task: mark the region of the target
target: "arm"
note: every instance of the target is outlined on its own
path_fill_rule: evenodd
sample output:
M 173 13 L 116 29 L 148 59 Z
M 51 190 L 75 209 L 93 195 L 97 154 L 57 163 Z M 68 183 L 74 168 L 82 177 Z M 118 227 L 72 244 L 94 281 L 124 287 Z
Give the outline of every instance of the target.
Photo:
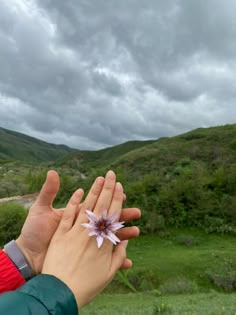
M 35 274 L 41 273 L 43 263 L 50 241 L 58 226 L 65 209 L 56 209 L 52 207 L 53 202 L 58 192 L 60 183 L 58 174 L 54 171 L 49 171 L 45 182 L 36 201 L 30 209 L 20 235 L 17 239 L 16 243 L 26 258 Z M 9 281 L 4 275 L 1 276 L 2 269 L 0 268 L 0 292 L 4 292 L 10 290 L 14 290 L 19 287 L 24 283 L 24 279 L 21 278 L 14 265 L 12 267 L 12 276 L 17 280 L 13 281 Z M 91 202 L 97 199 L 105 183 L 104 177 L 98 177 L 94 182 L 89 193 Z M 141 214 L 139 209 L 135 208 L 127 208 L 122 210 L 120 220 L 123 221 L 131 221 L 139 218 Z M 138 236 L 139 232 L 138 227 L 132 226 L 134 227 L 125 227 L 118 232 L 118 237 L 122 240 L 130 239 Z M 89 207 L 87 197 L 83 204 L 78 205 L 76 210 L 77 214 L 86 205 Z M 132 265 L 130 261 L 126 260 L 121 268 L 128 268 Z M 8 263 L 12 265 L 11 261 L 8 259 Z
M 60 184 L 58 173 L 52 170 L 48 172 L 46 180 L 36 201 L 31 208 L 25 222 L 20 235 L 16 241 L 17 244 L 30 264 L 35 274 L 41 273 L 44 259 L 51 239 L 59 224 L 65 208 L 59 209 L 53 208 L 52 204 L 58 192 Z M 139 209 L 135 208 L 129 208 L 122 210 L 120 221 L 131 221 L 139 218 L 141 214 Z M 94 182 L 90 190 L 90 193 L 92 200 L 97 199 L 105 183 L 105 179 L 102 177 L 98 177 Z M 134 238 L 138 236 L 139 232 L 138 228 L 133 226 L 134 227 L 127 227 L 119 231 L 119 236 L 122 240 Z M 80 211 L 84 204 L 77 205 L 77 214 Z
M 15 292 L 2 294 L 0 297 L 0 313 L 11 315 L 15 314 L 17 309 L 17 315 L 29 315 L 33 314 L 42 315 L 61 315 L 66 314 L 77 315 L 78 310 L 78 306 L 81 308 L 88 303 L 109 284 L 116 272 L 125 263 L 130 266 L 131 261 L 126 259 L 126 248 L 128 241 L 122 241 L 113 248 L 112 244 L 109 239 L 104 239 L 102 246 L 97 246 L 96 238 L 88 233 L 86 226 L 89 218 L 86 214 L 86 210 L 89 209 L 93 217 L 100 217 L 106 208 L 108 214 L 108 218 L 113 218 L 112 222 L 120 215 L 123 198 L 123 189 L 120 183 L 115 183 L 115 173 L 108 173 L 103 187 L 95 199 L 91 190 L 77 216 L 77 207 L 80 203 L 84 192 L 80 189 L 73 194 L 64 212 L 59 225 L 51 241 L 43 266 L 42 275 L 37 276 L 28 282 Z M 102 231 L 104 231 L 103 227 L 99 225 Z M 113 224 L 119 226 L 118 222 Z
M 5 292 L 12 290 L 14 290 L 25 283 L 24 279 L 16 267 L 4 251 L 0 250 L 0 293 Z
M 0 314 L 16 315 L 29 315 L 33 314 L 42 315 L 62 315 L 67 314 L 74 315 L 78 315 L 78 310 L 76 302 L 73 294 L 66 284 L 61 281 L 57 278 L 49 275 L 39 275 L 34 278 L 26 283 L 19 289 L 13 292 L 9 292 L 1 295 L 0 298 Z

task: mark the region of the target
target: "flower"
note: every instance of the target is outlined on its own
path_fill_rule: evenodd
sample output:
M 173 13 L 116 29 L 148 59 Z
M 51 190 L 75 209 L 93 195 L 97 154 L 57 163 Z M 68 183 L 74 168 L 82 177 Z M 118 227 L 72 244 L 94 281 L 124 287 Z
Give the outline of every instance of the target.
M 88 216 L 89 222 L 90 223 L 86 223 L 80 224 L 86 228 L 91 229 L 91 232 L 89 232 L 89 236 L 96 236 L 96 239 L 98 248 L 100 248 L 102 245 L 104 239 L 108 239 L 109 240 L 115 245 L 120 242 L 119 238 L 112 232 L 115 232 L 124 226 L 124 221 L 122 222 L 116 222 L 114 221 L 118 218 L 118 214 L 114 214 L 109 217 L 107 217 L 107 212 L 105 209 L 102 213 L 101 217 L 99 218 L 91 211 L 90 210 L 86 210 Z

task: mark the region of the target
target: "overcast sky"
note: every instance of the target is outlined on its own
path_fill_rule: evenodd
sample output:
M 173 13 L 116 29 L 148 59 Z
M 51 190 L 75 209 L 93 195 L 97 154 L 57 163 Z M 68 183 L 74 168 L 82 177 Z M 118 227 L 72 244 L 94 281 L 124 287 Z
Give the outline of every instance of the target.
M 0 126 L 28 134 L 51 143 L 61 143 L 80 149 L 97 149 L 136 139 L 143 140 L 175 135 L 200 127 L 206 127 L 236 122 L 236 0 L 206 0 L 78 0 L 0 0 Z

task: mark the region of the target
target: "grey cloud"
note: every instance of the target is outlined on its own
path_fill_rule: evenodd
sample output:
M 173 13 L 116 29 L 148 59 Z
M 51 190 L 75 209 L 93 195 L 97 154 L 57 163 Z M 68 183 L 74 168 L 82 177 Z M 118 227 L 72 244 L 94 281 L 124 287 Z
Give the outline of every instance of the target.
M 98 148 L 123 142 L 132 139 L 149 139 L 178 134 L 197 127 L 235 122 L 236 112 L 235 102 L 236 98 L 236 50 L 235 37 L 236 27 L 234 15 L 236 4 L 233 0 L 229 0 L 226 4 L 219 0 L 191 0 L 187 1 L 175 0 L 160 0 L 140 1 L 136 0 L 84 1 L 45 0 L 13 1 L 2 0 L 0 7 L 0 125 L 34 135 L 51 142 L 64 143 L 81 149 Z

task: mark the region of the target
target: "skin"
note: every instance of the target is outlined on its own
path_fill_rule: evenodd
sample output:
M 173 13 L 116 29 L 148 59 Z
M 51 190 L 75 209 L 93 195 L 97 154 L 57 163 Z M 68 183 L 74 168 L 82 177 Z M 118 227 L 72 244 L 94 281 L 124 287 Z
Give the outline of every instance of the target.
M 85 201 L 82 205 L 78 215 L 76 215 L 77 207 L 80 203 L 82 199 L 83 193 L 82 189 L 77 190 L 73 195 L 68 203 L 58 227 L 51 241 L 43 266 L 42 273 L 52 275 L 63 281 L 73 292 L 79 308 L 80 309 L 94 298 L 99 293 L 104 289 L 113 278 L 118 269 L 128 261 L 126 257 L 126 248 L 128 241 L 123 241 L 114 247 L 110 241 L 105 239 L 100 249 L 98 249 L 95 237 L 89 237 L 89 231 L 80 224 L 88 222 L 86 211 L 87 207 L 99 217 L 105 208 L 108 212 L 108 216 L 116 213 L 121 214 L 122 210 L 123 196 L 123 188 L 120 183 L 116 183 L 115 174 L 112 172 L 108 172 L 102 189 L 98 189 L 99 193 L 95 194 L 93 186 Z
M 48 172 L 46 180 L 41 190 L 37 199 L 30 209 L 20 235 L 16 241 L 36 274 L 41 273 L 44 260 L 51 240 L 58 227 L 66 208 L 58 209 L 53 208 L 52 204 L 58 192 L 60 184 L 58 173 L 52 170 Z M 105 201 L 107 189 L 113 191 L 116 179 L 114 172 L 110 171 L 107 174 L 105 179 L 102 177 L 98 177 L 93 184 L 88 195 L 83 203 L 77 204 L 76 215 L 79 213 L 79 220 L 86 220 L 86 209 L 93 209 L 96 205 L 97 202 L 103 202 L 103 207 L 107 206 Z M 120 221 L 129 221 L 137 219 L 141 216 L 140 210 L 136 208 L 126 208 L 121 211 Z M 132 227 L 126 227 L 117 232 L 117 236 L 122 240 L 126 240 L 134 238 L 139 235 L 139 229 L 134 226 Z M 129 259 L 125 259 L 120 267 L 126 269 L 131 267 L 132 263 Z M 103 198 L 98 199 L 101 193 Z

